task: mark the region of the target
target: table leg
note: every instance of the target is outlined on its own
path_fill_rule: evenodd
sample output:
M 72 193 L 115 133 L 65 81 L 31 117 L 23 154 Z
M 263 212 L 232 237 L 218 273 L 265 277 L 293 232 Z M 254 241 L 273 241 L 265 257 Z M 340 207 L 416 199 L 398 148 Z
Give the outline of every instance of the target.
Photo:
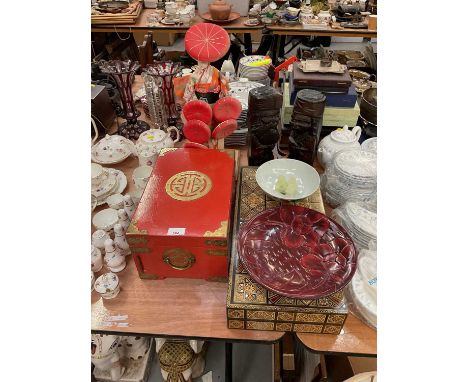
M 225 345 L 225 382 L 232 382 L 232 343 L 230 342 L 226 342 Z
M 274 35 L 274 36 L 271 49 L 271 56 L 273 65 L 277 66 L 277 60 L 278 54 L 277 56 L 278 50 L 278 43 L 279 37 L 278 35 Z
M 284 51 L 285 45 L 286 36 L 285 35 L 281 35 L 280 38 L 278 53 L 278 57 L 283 58 L 285 53 Z
M 247 55 L 251 55 L 252 53 L 252 47 L 251 34 L 249 33 L 244 33 L 244 42 L 245 54 Z

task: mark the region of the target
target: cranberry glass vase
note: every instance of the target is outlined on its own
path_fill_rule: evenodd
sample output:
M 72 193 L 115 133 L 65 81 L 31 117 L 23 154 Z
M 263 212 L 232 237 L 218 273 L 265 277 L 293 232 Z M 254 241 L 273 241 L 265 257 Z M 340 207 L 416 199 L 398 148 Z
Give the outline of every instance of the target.
M 150 127 L 146 122 L 136 119 L 140 116 L 141 112 L 136 109 L 132 92 L 132 84 L 136 70 L 140 67 L 139 63 L 129 60 L 124 61 L 118 60 L 112 60 L 108 61 L 101 61 L 99 65 L 102 72 L 111 75 L 115 82 L 119 91 L 122 104 L 122 110 L 119 116 L 127 120 L 118 126 L 118 134 L 130 139 L 138 139 L 140 134 L 145 131 L 150 129 Z
M 176 125 L 179 114 L 176 108 L 173 80 L 174 76 L 178 73 L 181 67 L 180 63 L 175 63 L 171 61 L 162 61 L 151 64 L 147 64 L 144 70 L 148 74 L 162 80 L 162 89 L 165 113 L 167 117 L 168 121 L 167 120 L 168 125 Z

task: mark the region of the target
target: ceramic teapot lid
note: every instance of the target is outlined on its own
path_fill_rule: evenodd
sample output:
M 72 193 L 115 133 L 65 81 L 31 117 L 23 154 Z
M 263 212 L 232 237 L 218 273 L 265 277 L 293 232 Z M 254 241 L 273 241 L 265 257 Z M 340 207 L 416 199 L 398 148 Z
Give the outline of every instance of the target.
M 117 287 L 119 283 L 119 279 L 117 275 L 111 272 L 110 272 L 100 276 L 96 281 L 94 286 L 96 291 L 101 294 L 105 294 L 114 291 Z
M 343 143 L 352 143 L 358 140 L 360 138 L 356 134 L 349 130 L 347 124 L 343 127 L 333 131 L 330 135 L 332 139 L 338 142 Z
M 159 129 L 152 129 L 142 133 L 138 139 L 147 144 L 153 144 L 159 142 L 161 142 L 167 135 L 168 134 Z

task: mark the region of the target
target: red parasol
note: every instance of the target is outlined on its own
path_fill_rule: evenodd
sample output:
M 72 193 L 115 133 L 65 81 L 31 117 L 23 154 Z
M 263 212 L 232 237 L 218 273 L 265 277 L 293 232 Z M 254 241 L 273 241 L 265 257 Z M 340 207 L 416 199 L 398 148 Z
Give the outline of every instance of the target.
M 211 123 L 212 115 L 212 110 L 209 104 L 206 102 L 198 100 L 193 100 L 185 104 L 183 108 L 183 115 L 187 121 L 192 120 L 200 120 L 209 125 Z
M 230 39 L 228 33 L 221 27 L 215 24 L 207 23 L 202 23 L 191 26 L 188 30 L 185 37 L 185 47 L 188 54 L 195 60 L 203 62 L 213 62 L 219 60 L 228 52 L 230 45 Z
M 207 124 L 202 121 L 198 120 L 190 120 L 185 123 L 183 128 L 183 132 L 186 138 L 193 142 L 199 143 L 201 144 L 209 141 L 210 136 L 211 132 Z
M 217 125 L 215 129 L 213 130 L 212 134 L 212 138 L 215 139 L 223 139 L 227 137 L 233 133 L 237 128 L 237 121 L 234 119 L 229 119 Z
M 239 100 L 235 98 L 231 97 L 225 97 L 218 100 L 213 107 L 213 111 L 214 117 L 218 122 L 222 122 L 231 119 L 237 119 L 240 115 L 242 111 L 242 106 Z
M 204 145 L 199 143 L 193 142 L 187 141 L 189 142 L 184 143 L 183 148 L 192 148 L 203 149 L 207 149 L 209 148 Z

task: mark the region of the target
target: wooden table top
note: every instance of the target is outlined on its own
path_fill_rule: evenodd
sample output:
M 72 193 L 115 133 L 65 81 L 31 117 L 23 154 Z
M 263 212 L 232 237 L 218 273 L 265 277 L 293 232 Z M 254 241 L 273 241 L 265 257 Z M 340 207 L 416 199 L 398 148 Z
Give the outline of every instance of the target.
M 147 24 L 147 17 L 154 12 L 154 9 L 143 9 L 135 24 L 123 24 L 119 25 L 99 24 L 92 24 L 91 29 L 92 32 L 130 32 L 133 30 L 147 30 L 149 31 L 154 30 L 165 33 L 173 33 L 184 32 L 191 26 L 199 23 L 206 22 L 198 14 L 193 18 L 188 26 L 181 25 L 179 26 L 172 26 L 160 24 L 159 26 L 153 26 L 149 27 Z M 231 33 L 247 33 L 262 29 L 264 25 L 254 26 L 247 26 L 243 24 L 249 17 L 241 17 L 231 23 L 220 25 L 226 30 Z
M 344 28 L 336 29 L 329 26 L 325 29 L 319 30 L 315 30 L 307 28 L 304 28 L 302 24 L 296 25 L 268 25 L 267 28 L 269 30 L 275 35 L 303 35 L 326 36 L 349 37 L 377 38 L 377 30 L 359 29 Z
M 329 353 L 333 354 L 338 353 L 353 356 L 364 356 L 377 357 L 377 331 L 366 325 L 352 314 L 350 312 L 340 335 L 335 336 L 327 335 L 320 335 L 304 333 L 296 333 L 296 336 L 305 347 L 312 351 L 320 353 Z
M 324 30 L 313 30 L 305 28 L 301 25 L 269 25 L 247 26 L 243 24 L 249 17 L 243 16 L 238 19 L 230 23 L 220 25 L 226 30 L 231 33 L 250 33 L 265 28 L 271 31 L 276 35 L 304 35 L 327 36 L 356 37 L 360 37 L 377 38 L 377 31 L 365 29 L 356 29 L 344 28 L 336 29 L 329 27 Z M 115 25 L 105 24 L 91 24 L 91 32 L 126 32 L 148 30 L 148 31 L 155 30 L 162 33 L 180 33 L 185 31 L 191 26 L 205 21 L 197 14 L 188 26 L 174 26 L 162 25 L 149 27 L 147 24 L 147 18 L 155 9 L 143 9 L 135 24 L 120 24 Z
M 110 300 L 104 300 L 93 290 L 92 295 L 92 321 L 91 328 L 93 332 L 122 334 L 126 335 L 135 334 L 141 335 L 198 338 L 217 340 L 273 342 L 280 340 L 284 332 L 227 329 L 226 308 L 227 284 L 190 279 L 143 280 L 139 278 L 133 259 L 128 255 L 126 268 L 118 274 L 122 287 L 118 296 Z M 377 355 L 376 344 L 376 331 L 370 328 L 350 313 L 340 335 L 315 334 L 297 333 L 297 338 L 310 350 L 323 353 L 342 353 L 361 356 L 373 356 Z M 133 192 L 135 187 L 132 181 L 132 172 L 138 165 L 138 158 L 131 156 L 121 163 L 111 166 L 124 171 L 129 184 L 122 194 Z M 246 148 L 240 148 L 239 166 L 248 166 L 247 152 Z M 132 91 L 137 91 L 142 85 L 141 76 L 136 76 Z M 96 208 L 94 213 L 108 207 L 105 204 Z M 326 214 L 330 214 L 331 208 L 325 204 Z M 142 109 L 141 119 L 148 121 Z M 323 170 L 320 166 L 315 165 L 320 174 Z M 105 272 L 104 268 L 95 277 Z

